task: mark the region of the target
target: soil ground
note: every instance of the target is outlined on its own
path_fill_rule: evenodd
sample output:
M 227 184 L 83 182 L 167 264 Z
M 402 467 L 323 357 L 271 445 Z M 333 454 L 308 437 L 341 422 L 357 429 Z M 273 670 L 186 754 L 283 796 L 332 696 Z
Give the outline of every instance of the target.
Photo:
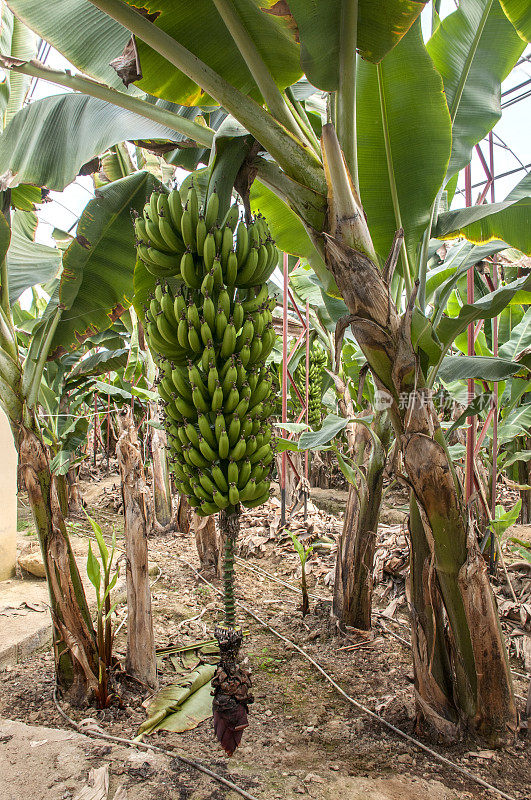
M 457 800 L 490 798 L 490 792 L 387 731 L 346 701 L 310 663 L 241 611 L 240 621 L 248 633 L 242 651 L 252 671 L 255 700 L 240 748 L 229 760 L 214 741 L 210 719 L 184 734 L 157 732 L 148 741 L 198 761 L 229 778 L 260 800 L 293 800 L 304 795 L 321 800 L 425 800 Z M 316 660 L 355 699 L 405 731 L 423 738 L 415 729 L 411 660 L 408 646 L 386 632 L 392 630 L 408 640 L 407 620 L 400 569 L 387 578 L 376 593 L 376 608 L 381 611 L 396 599 L 394 617 L 368 635 L 353 631 L 341 638 L 329 625 L 330 575 L 334 559 L 324 546 L 310 561 L 309 590 L 321 600 L 312 599 L 310 615 L 301 618 L 299 596 L 284 586 L 244 566 L 259 568 L 297 587 L 297 560 L 291 545 L 268 538 L 268 524 L 276 511 L 274 503 L 268 512 L 246 512 L 241 525 L 246 560 L 237 564 L 237 597 Z M 86 783 L 89 768 L 109 762 L 111 775 L 110 799 L 121 784 L 126 800 L 232 800 L 238 795 L 170 758 L 127 749 L 99 740 L 78 736 L 60 715 L 53 701 L 53 664 L 50 650 L 39 651 L 0 675 L 0 797 L 4 800 L 72 800 Z M 150 538 L 150 557 L 161 568 L 152 588 L 157 647 L 185 644 L 210 638 L 215 622 L 221 619 L 220 599 L 213 590 L 201 582 L 186 563 L 199 567 L 192 535 L 170 533 Z M 494 752 L 471 740 L 449 747 L 422 740 L 454 762 L 520 800 L 531 797 L 530 741 L 520 737 L 511 747 Z M 73 708 L 63 702 L 62 709 L 78 723 L 84 720 L 115 736 L 133 738 L 146 715 L 142 704 L 149 694 L 130 681 L 119 683 L 120 703 L 104 710 Z M 89 509 L 109 535 L 114 525 L 120 542 L 123 517 L 114 510 L 111 484 L 107 481 L 105 494 L 92 484 Z M 312 532 L 334 538 L 341 528 L 340 516 L 314 515 L 322 529 Z M 165 660 L 160 677 L 163 686 L 177 677 Z M 124 627 L 116 639 L 116 654 L 121 658 L 125 650 Z M 388 497 L 389 513 L 404 505 L 405 497 Z M 74 537 L 87 523 L 73 519 L 68 524 Z M 516 690 L 522 697 L 527 694 L 526 680 L 516 679 Z M 379 533 L 385 537 L 394 525 L 399 536 L 399 523 L 390 522 Z M 125 606 L 119 607 L 117 619 L 124 619 Z M 521 661 L 514 661 L 513 668 L 523 673 Z M 217 587 L 217 579 L 207 576 Z

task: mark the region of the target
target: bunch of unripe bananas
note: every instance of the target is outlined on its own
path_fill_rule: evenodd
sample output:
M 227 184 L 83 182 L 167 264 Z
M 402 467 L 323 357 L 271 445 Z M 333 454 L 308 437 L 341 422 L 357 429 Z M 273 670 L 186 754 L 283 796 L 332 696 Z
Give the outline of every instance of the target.
M 327 363 L 327 354 L 320 345 L 314 342 L 310 351 L 309 370 L 308 423 L 314 429 L 320 427 L 322 414 L 322 387 L 323 369 Z M 301 395 L 304 399 L 306 388 L 306 366 L 305 359 L 302 358 L 295 369 L 294 380 Z
M 219 205 L 217 194 L 212 192 L 202 214 L 195 189 L 191 186 L 183 209 L 179 191 L 153 193 L 135 222 L 138 256 L 158 281 L 145 309 L 146 333 L 150 348 L 158 355 L 160 370 L 158 389 L 165 411 L 166 429 L 170 443 L 172 469 L 179 493 L 184 494 L 199 515 L 208 516 L 226 508 L 229 512 L 240 503 L 249 508 L 261 505 L 269 496 L 269 475 L 273 458 L 271 427 L 268 422 L 272 409 L 271 373 L 264 363 L 276 340 L 266 282 L 277 263 L 278 253 L 262 216 L 254 219 L 250 226 L 239 220 L 238 206 L 231 207 L 221 225 L 217 224 Z

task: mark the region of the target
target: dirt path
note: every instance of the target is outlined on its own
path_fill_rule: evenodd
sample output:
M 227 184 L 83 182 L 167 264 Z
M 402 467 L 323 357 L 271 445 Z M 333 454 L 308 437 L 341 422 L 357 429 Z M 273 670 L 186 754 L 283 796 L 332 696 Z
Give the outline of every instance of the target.
M 183 735 L 160 732 L 149 738 L 155 745 L 174 747 L 227 776 L 261 800 L 293 800 L 304 795 L 325 800 L 425 800 L 459 800 L 490 797 L 490 793 L 387 732 L 347 703 L 308 662 L 243 613 L 240 620 L 248 632 L 243 651 L 252 669 L 255 700 L 241 746 L 230 761 L 214 742 L 209 720 Z M 311 603 L 311 613 L 303 620 L 298 610 L 299 596 L 267 577 L 237 565 L 238 597 L 317 660 L 348 693 L 407 732 L 414 732 L 411 664 L 408 648 L 376 627 L 373 636 L 350 635 L 349 640 L 338 638 L 328 624 L 329 588 L 324 584 L 334 559 L 324 548 L 315 559 L 309 577 L 310 590 L 323 600 Z M 150 539 L 150 557 L 161 567 L 161 575 L 153 587 L 157 647 L 186 644 L 208 638 L 221 613 L 219 599 L 180 559 L 198 566 L 194 544 L 188 536 L 177 534 Z M 0 691 L 0 715 L 30 724 L 66 728 L 52 701 L 52 666 L 50 653 L 40 653 L 3 675 Z M 470 741 L 439 752 L 520 800 L 531 797 L 529 743 L 521 740 L 502 752 L 484 751 Z M 233 800 L 234 794 L 195 774 L 177 772 L 181 784 L 175 783 L 175 770 L 171 763 L 132 773 L 138 781 L 127 784 L 125 797 L 137 800 Z M 269 538 L 267 517 L 247 513 L 242 526 L 242 539 L 248 551 L 247 563 L 297 585 L 297 563 L 291 546 Z M 122 706 L 104 710 L 64 708 L 77 721 L 90 717 L 102 728 L 113 735 L 133 737 L 145 716 L 137 686 L 122 685 Z M 52 747 L 50 781 L 64 793 L 49 789 L 0 795 L 3 799 L 70 800 L 83 784 L 93 760 L 58 760 Z M 19 787 L 42 769 L 41 761 L 33 762 L 34 751 L 47 752 L 28 745 L 28 735 L 39 741 L 41 736 L 21 731 L 22 745 L 0 739 L 0 758 L 8 759 L 0 774 Z M 381 610 L 397 597 L 395 617 L 405 619 L 405 609 L 400 604 L 400 568 L 394 578 L 387 576 L 377 601 Z M 113 792 L 119 781 L 126 756 L 109 745 Z M 321 516 L 319 534 L 334 536 L 340 528 L 340 520 Z M 162 663 L 161 683 L 170 683 L 176 678 L 170 663 Z M 117 516 L 107 510 L 98 515 L 108 533 Z M 117 641 L 117 653 L 124 653 L 123 631 Z M 68 745 L 85 752 L 76 738 L 67 740 Z M 407 638 L 408 630 L 386 623 Z M 522 695 L 526 689 L 523 683 L 517 687 Z M 89 746 L 103 748 L 100 741 Z M 75 776 L 69 766 L 76 764 Z

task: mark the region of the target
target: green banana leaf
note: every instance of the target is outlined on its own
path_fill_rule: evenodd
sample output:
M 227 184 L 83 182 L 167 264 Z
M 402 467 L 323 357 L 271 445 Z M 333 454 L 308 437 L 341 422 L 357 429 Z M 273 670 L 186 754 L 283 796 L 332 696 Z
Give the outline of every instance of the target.
M 500 453 L 498 457 L 498 463 L 502 462 L 503 468 L 504 469 L 519 461 L 527 462 L 531 460 L 531 450 L 520 450 L 510 455 L 506 452 Z M 506 459 L 505 456 L 508 456 Z
M 29 183 L 60 191 L 73 181 L 83 165 L 115 144 L 130 139 L 161 139 L 179 142 L 184 137 L 162 125 L 101 100 L 76 93 L 68 93 L 38 100 L 26 106 L 15 115 L 0 138 L 0 174 L 10 169 L 19 183 Z
M 426 297 L 428 301 L 434 298 L 437 305 L 445 306 L 447 298 L 461 275 L 474 265 L 494 254 L 500 252 L 508 247 L 507 243 L 495 241 L 476 247 L 467 241 L 459 241 L 448 250 L 444 262 L 428 271 L 426 282 Z
M 346 426 L 350 420 L 344 417 L 340 417 L 334 414 L 330 414 L 323 420 L 321 428 L 317 431 L 306 432 L 301 434 L 298 444 L 298 450 L 317 450 L 329 444 Z
M 288 6 L 298 30 L 301 43 L 301 58 L 302 66 L 310 83 L 319 88 L 328 91 L 335 91 L 339 85 L 339 62 L 340 34 L 342 27 L 342 0 L 329 0 L 325 3 L 318 0 L 290 0 Z M 421 13 L 426 4 L 426 0 L 383 0 L 377 3 L 372 0 L 359 0 L 358 13 L 357 48 L 362 58 L 375 63 L 379 62 L 401 39 Z
M 121 25 L 96 8 L 87 0 L 55 0 L 51 3 L 40 0 L 8 0 L 7 5 L 20 20 L 66 57 L 67 60 L 81 72 L 116 89 L 126 91 L 122 81 L 110 64 L 123 50 L 130 38 L 130 33 Z M 142 94 L 135 86 L 131 85 L 127 91 L 130 94 Z
M 150 174 L 142 171 L 133 174 L 101 188 L 97 197 L 87 204 L 78 224 L 76 237 L 63 255 L 63 270 L 57 299 L 64 310 L 52 343 L 51 358 L 67 351 L 75 349 L 87 338 L 98 331 L 107 329 L 131 304 L 133 292 L 133 273 L 136 257 L 133 226 L 131 220 L 131 209 L 141 211 L 146 199 L 160 183 Z
M 500 0 L 504 11 L 513 24 L 518 33 L 524 41 L 531 41 L 531 5 L 528 0 Z
M 474 304 L 466 304 L 461 307 L 458 316 L 454 317 L 443 316 L 436 328 L 436 333 L 445 350 L 460 333 L 466 329 L 469 323 L 482 319 L 491 319 L 499 315 L 502 310 L 521 292 L 531 290 L 531 276 L 524 276 L 509 284 L 501 287 L 483 297 Z
M 431 207 L 444 180 L 451 148 L 451 127 L 441 79 L 434 67 L 423 43 L 419 21 L 377 67 L 362 61 L 358 66 L 357 124 L 358 128 L 358 161 L 361 199 L 366 213 L 374 245 L 381 258 L 385 260 L 391 247 L 395 231 L 402 226 L 405 232 L 405 242 L 412 272 L 415 266 L 417 246 L 430 219 Z
M 36 35 L 31 31 L 14 16 L 3 1 L 0 10 L 0 54 L 23 60 L 31 59 L 36 56 L 38 43 Z M 30 77 L 14 73 L 6 72 L 0 85 L 0 104 L 1 128 L 3 128 L 9 120 L 21 107 L 31 81 Z
M 299 217 L 278 197 L 273 192 L 256 178 L 251 186 L 250 195 L 251 208 L 254 213 L 260 212 L 264 215 L 278 248 L 283 252 L 302 258 L 312 264 L 319 262 L 322 268 L 326 270 L 324 262 L 311 241 Z
M 449 382 L 471 378 L 490 381 L 503 381 L 522 370 L 522 366 L 512 361 L 501 358 L 477 356 L 446 356 L 443 361 L 438 371 L 438 377 L 445 382 Z
M 37 284 L 46 284 L 59 274 L 61 267 L 61 250 L 34 242 L 38 221 L 36 214 L 31 211 L 25 212 L 16 210 L 12 216 L 12 234 L 7 257 L 10 303 L 14 304 L 26 289 Z
M 118 350 L 103 350 L 91 353 L 90 355 L 78 362 L 69 374 L 68 381 L 80 380 L 84 380 L 89 377 L 116 371 L 121 368 L 126 366 L 129 353 L 128 349 L 123 348 Z
M 156 14 L 155 25 L 173 38 L 238 90 L 260 101 L 260 94 L 248 68 L 239 50 L 216 8 L 214 0 L 199 0 L 176 3 L 172 0 L 145 0 L 142 5 L 149 14 Z M 272 3 L 255 0 L 239 0 L 234 6 L 236 13 L 278 86 L 284 88 L 296 82 L 301 76 L 299 46 L 287 22 L 269 9 Z M 137 44 L 143 78 L 136 84 L 147 93 L 182 105 L 214 105 L 212 99 L 205 95 L 201 89 L 183 73 L 169 66 L 165 59 L 138 39 Z M 137 0 L 126 0 L 132 6 L 138 6 Z
M 531 347 L 531 308 L 528 308 L 525 313 L 522 319 L 510 332 L 510 339 L 503 344 L 499 349 L 499 355 L 504 358 L 517 359 L 521 353 Z
M 498 440 L 500 445 L 503 445 L 519 436 L 528 435 L 531 429 L 531 404 L 528 404 L 520 406 L 511 411 L 507 416 L 503 417 L 499 424 L 498 431 Z
M 50 468 L 53 474 L 60 475 L 65 475 L 76 458 L 80 447 L 86 442 L 89 423 L 88 417 L 77 417 L 68 427 L 64 429 L 61 436 L 60 449 L 50 463 Z
M 428 51 L 443 79 L 445 92 L 453 125 L 453 137 L 452 152 L 448 170 L 448 179 L 469 163 L 474 145 L 481 141 L 501 117 L 501 83 L 507 76 L 523 51 L 524 44 L 503 12 L 498 0 L 461 0 L 458 9 L 441 21 L 427 45 Z
M 434 232 L 437 238 L 450 239 L 462 236 L 475 243 L 489 242 L 494 239 L 502 239 L 510 245 L 529 255 L 531 251 L 531 173 L 516 186 L 503 202 L 491 204 L 484 204 L 445 213 L 439 216 Z

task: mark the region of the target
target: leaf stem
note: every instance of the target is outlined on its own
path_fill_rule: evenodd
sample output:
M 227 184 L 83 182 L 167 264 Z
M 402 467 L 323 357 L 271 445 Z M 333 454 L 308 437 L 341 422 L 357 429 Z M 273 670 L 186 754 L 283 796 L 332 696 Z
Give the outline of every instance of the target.
M 301 139 L 302 130 L 276 84 L 254 41 L 243 24 L 231 0 L 213 0 L 215 6 L 245 62 L 255 82 L 261 93 L 270 112 L 276 119 L 296 136 Z
M 359 185 L 357 155 L 356 112 L 356 75 L 357 51 L 358 0 L 342 0 L 339 51 L 339 85 L 336 96 L 336 126 L 339 141 L 356 190 L 359 195 Z
M 379 97 L 383 131 L 390 190 L 395 218 L 396 230 L 403 227 L 401 219 L 400 205 L 395 177 L 393 159 L 388 126 L 386 101 L 381 64 L 377 64 L 377 70 Z M 408 299 L 411 295 L 412 289 L 412 280 L 410 267 L 404 238 L 401 250 L 404 277 Z
M 90 3 L 119 22 L 197 84 L 240 122 L 263 146 L 287 173 L 309 186 L 326 191 L 322 165 L 310 148 L 305 146 L 257 103 L 234 87 L 182 45 L 135 10 L 119 0 L 89 0 Z
M 5 68 L 18 73 L 45 80 L 105 101 L 163 125 L 204 146 L 211 148 L 214 135 L 214 131 L 207 127 L 140 99 L 115 90 L 89 78 L 54 69 L 34 60 L 15 65 L 12 60 L 0 55 L 0 65 Z

